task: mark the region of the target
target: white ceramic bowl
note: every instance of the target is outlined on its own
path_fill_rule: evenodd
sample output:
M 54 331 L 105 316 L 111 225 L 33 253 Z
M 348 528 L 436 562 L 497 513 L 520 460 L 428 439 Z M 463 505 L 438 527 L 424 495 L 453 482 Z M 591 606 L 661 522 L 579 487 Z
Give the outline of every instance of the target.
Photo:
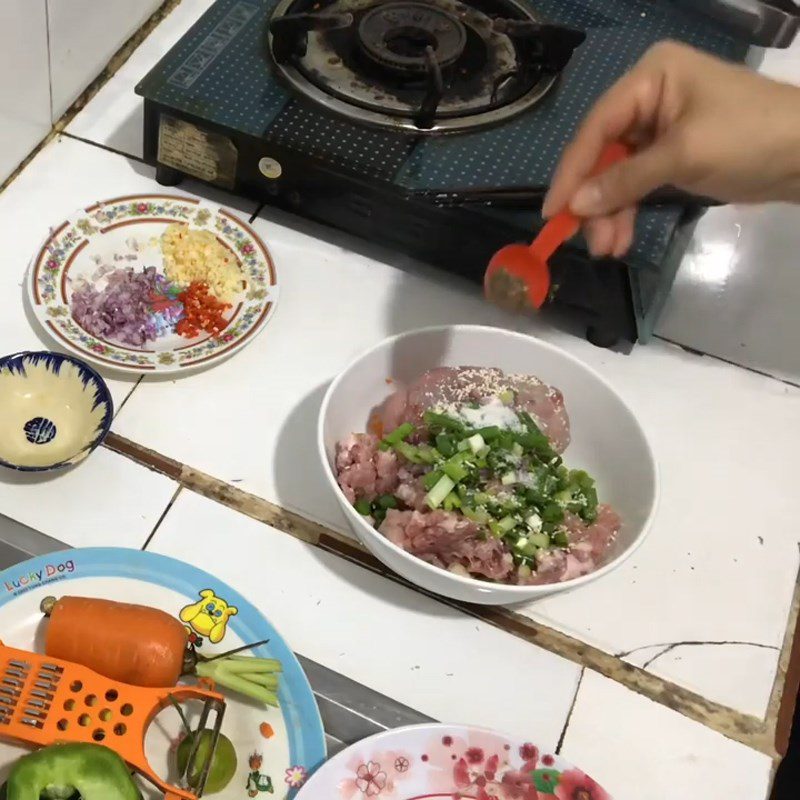
M 657 468 L 650 445 L 631 408 L 599 374 L 569 354 L 538 339 L 505 330 L 477 326 L 461 325 L 417 330 L 387 339 L 354 360 L 329 387 L 322 405 L 318 429 L 318 443 L 327 478 L 356 536 L 378 559 L 406 579 L 430 591 L 456 600 L 487 605 L 516 603 L 575 588 L 599 578 L 619 566 L 644 540 L 656 510 L 658 494 Z M 428 369 L 440 366 L 496 367 L 510 373 L 532 374 L 562 391 L 570 418 L 572 441 L 564 456 L 567 466 L 585 469 L 596 478 L 600 501 L 610 503 L 622 517 L 623 526 L 603 565 L 592 574 L 556 584 L 532 586 L 510 586 L 459 576 L 426 563 L 393 544 L 370 525 L 353 509 L 337 485 L 333 467 L 336 442 L 351 433 L 365 431 L 370 411 L 400 384 L 407 384 Z

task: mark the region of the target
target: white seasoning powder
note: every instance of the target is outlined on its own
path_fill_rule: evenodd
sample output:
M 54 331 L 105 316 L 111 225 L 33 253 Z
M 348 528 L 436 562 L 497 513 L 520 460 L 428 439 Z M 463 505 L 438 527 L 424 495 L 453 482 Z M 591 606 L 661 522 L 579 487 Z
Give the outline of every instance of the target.
M 458 408 L 456 416 L 473 428 L 496 427 L 518 432 L 523 431 L 524 427 L 515 411 L 497 398 L 493 398 L 488 402 L 475 408 L 464 406 Z

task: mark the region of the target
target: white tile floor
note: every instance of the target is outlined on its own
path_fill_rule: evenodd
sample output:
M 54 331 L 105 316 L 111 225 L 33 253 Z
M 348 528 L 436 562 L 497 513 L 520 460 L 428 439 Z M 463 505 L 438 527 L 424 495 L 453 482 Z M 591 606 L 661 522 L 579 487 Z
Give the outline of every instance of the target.
M 548 747 L 555 748 L 573 700 L 579 673 L 577 666 L 484 623 L 475 620 L 332 555 L 328 555 L 198 495 L 182 491 L 147 549 L 177 558 L 209 571 L 237 588 L 269 618 L 297 652 L 436 719 L 485 725 L 536 739 Z M 530 676 L 530 685 L 547 686 L 547 691 L 520 692 L 518 681 L 501 679 L 512 663 L 518 675 Z
M 21 474 L 0 468 L 0 513 L 74 547 L 105 546 L 142 547 L 175 493 L 177 486 L 173 481 L 110 451 L 101 448 L 72 470 L 55 474 L 45 473 Z
M 583 677 L 561 752 L 612 792 L 615 800 L 750 800 L 767 797 L 769 788 L 771 763 L 768 757 L 757 753 L 636 694 L 601 676 L 587 671 Z

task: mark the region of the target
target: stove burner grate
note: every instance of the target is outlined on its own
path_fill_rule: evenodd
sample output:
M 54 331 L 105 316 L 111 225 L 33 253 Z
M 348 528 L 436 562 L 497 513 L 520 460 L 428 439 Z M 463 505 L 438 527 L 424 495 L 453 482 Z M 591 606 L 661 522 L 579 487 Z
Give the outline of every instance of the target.
M 301 95 L 358 122 L 414 132 L 443 132 L 468 130 L 502 122 L 537 103 L 547 92 L 586 35 L 573 29 L 544 24 L 530 8 L 515 0 L 354 0 L 280 0 L 270 22 L 269 45 L 280 75 Z

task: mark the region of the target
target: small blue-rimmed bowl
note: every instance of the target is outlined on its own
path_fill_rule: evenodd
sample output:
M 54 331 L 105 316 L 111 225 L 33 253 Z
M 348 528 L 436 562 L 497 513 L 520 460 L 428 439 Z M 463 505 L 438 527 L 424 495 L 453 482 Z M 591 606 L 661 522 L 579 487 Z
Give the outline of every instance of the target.
M 47 471 L 72 466 L 86 458 L 107 436 L 113 416 L 113 403 L 110 392 L 103 378 L 85 362 L 70 356 L 44 351 L 18 353 L 0 358 L 0 465 L 16 470 L 31 472 Z

